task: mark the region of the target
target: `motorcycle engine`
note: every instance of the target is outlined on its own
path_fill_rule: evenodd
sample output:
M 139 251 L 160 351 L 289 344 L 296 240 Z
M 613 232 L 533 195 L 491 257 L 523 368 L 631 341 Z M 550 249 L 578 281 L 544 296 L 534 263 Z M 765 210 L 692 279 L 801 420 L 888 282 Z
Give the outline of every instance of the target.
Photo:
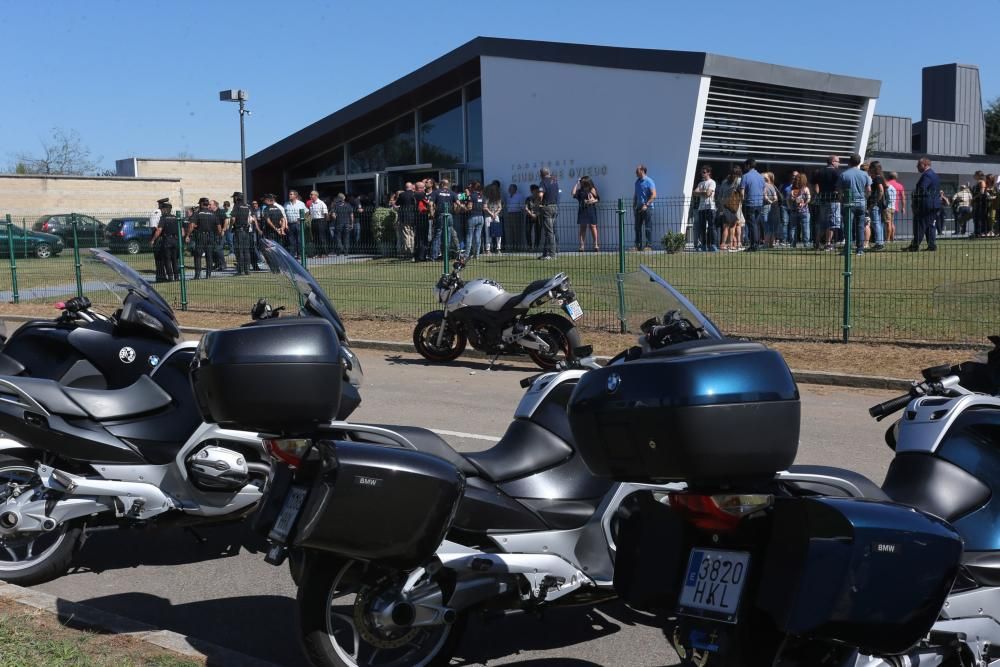
M 198 450 L 187 459 L 186 464 L 189 475 L 194 485 L 203 491 L 228 492 L 238 491 L 248 484 L 250 479 L 248 466 L 244 455 L 236 451 L 215 445 L 208 445 Z

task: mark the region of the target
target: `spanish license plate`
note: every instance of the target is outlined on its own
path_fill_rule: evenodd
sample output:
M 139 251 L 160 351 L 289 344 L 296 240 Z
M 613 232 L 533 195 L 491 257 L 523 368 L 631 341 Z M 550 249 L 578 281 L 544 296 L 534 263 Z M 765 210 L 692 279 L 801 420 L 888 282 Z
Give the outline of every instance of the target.
M 583 314 L 583 310 L 578 301 L 574 300 L 568 303 L 563 306 L 569 316 L 575 321 L 581 318 Z
M 691 551 L 684 582 L 680 596 L 678 613 L 711 618 L 730 623 L 736 623 L 738 606 L 747 576 L 750 554 L 743 552 L 696 548 Z
M 269 537 L 273 540 L 283 543 L 287 541 L 289 534 L 300 511 L 307 495 L 307 488 L 299 486 L 292 486 L 287 495 L 284 501 L 283 506 L 273 527 L 270 532 Z

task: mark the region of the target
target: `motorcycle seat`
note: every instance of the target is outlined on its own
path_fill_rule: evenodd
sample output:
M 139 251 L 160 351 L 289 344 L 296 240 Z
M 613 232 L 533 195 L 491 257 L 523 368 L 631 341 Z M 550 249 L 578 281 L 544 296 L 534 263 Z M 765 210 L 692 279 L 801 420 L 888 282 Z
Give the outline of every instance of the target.
M 149 376 L 143 375 L 134 383 L 128 387 L 111 390 L 103 390 L 63 387 L 62 391 L 85 412 L 87 416 L 100 421 L 128 417 L 150 412 L 169 406 L 172 400 L 171 396 L 152 380 Z
M 87 413 L 64 393 L 63 388 L 57 381 L 48 379 L 23 377 L 2 377 L 3 384 L 8 382 L 24 392 L 44 408 L 51 413 L 72 417 L 87 418 Z M 12 393 L 9 387 L 0 384 L 0 392 L 7 394 Z
M 537 280 L 531 283 L 524 288 L 521 293 L 513 296 L 505 302 L 503 309 L 507 309 L 512 308 L 525 298 L 529 293 L 536 291 L 544 287 L 552 278 Z
M 460 453 L 455 450 L 443 439 L 432 431 L 420 427 L 378 424 L 371 425 L 398 433 L 408 440 L 418 451 L 438 457 L 452 464 L 467 477 L 477 476 L 481 473 L 478 468 L 471 463 Z M 377 434 L 363 432 L 356 432 L 353 439 L 357 441 L 384 444 L 396 444 L 391 440 Z
M 479 469 L 483 477 L 499 483 L 519 478 L 542 471 L 569 459 L 573 454 L 573 448 L 563 440 L 550 431 L 527 419 L 518 418 L 511 422 L 502 438 L 492 447 L 483 451 L 465 454 L 465 458 Z

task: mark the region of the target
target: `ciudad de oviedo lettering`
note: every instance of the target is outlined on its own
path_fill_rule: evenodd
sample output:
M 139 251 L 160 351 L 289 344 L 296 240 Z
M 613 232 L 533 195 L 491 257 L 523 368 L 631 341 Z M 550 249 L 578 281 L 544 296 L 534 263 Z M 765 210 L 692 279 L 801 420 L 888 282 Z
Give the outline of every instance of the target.
M 606 176 L 608 172 L 608 164 L 583 164 L 577 167 L 575 159 L 560 159 L 556 160 L 541 160 L 512 163 L 510 183 L 535 182 L 538 177 L 538 170 L 544 167 L 549 168 L 556 180 L 575 179 L 584 176 Z

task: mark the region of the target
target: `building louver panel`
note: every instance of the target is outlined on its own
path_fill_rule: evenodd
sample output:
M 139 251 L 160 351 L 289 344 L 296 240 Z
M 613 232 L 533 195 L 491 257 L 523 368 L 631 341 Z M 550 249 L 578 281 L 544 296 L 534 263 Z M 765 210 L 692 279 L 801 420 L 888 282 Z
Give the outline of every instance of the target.
M 864 121 L 865 98 L 713 77 L 710 83 L 699 154 L 704 158 L 742 159 L 751 155 L 759 160 L 821 162 L 831 154 L 847 156 L 854 152 Z

